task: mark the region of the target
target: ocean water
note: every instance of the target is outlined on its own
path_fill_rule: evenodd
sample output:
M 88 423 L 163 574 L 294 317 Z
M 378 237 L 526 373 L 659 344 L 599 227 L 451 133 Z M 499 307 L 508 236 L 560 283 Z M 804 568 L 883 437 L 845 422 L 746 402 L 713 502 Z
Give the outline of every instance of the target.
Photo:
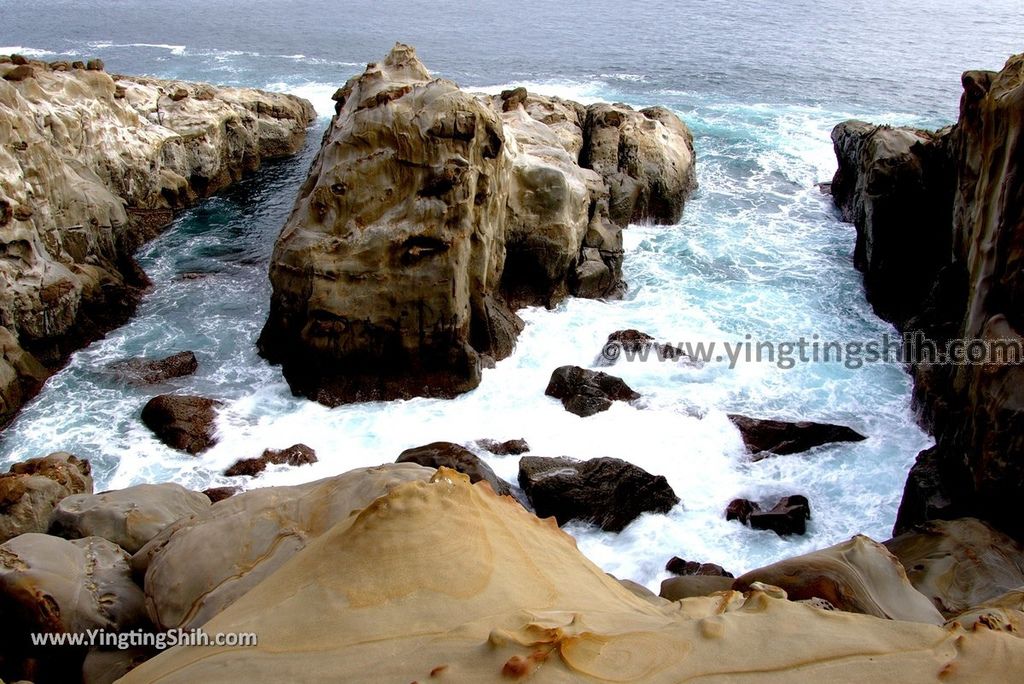
M 909 409 L 910 381 L 896 365 L 738 363 L 686 364 L 620 361 L 612 371 L 644 395 L 638 406 L 621 405 L 584 420 L 542 395 L 552 369 L 563 364 L 593 365 L 609 332 L 631 326 L 676 344 L 799 340 L 868 342 L 895 331 L 873 314 L 851 262 L 854 234 L 815 185 L 835 172 L 829 130 L 851 116 L 896 124 L 940 126 L 956 119 L 962 69 L 999 68 L 1007 56 L 1023 49 L 1018 30 L 1024 23 L 1023 2 L 752 2 L 593 2 L 586 7 L 529 0 L 512 8 L 505 3 L 348 2 L 127 1 L 3 3 L 0 53 L 16 51 L 42 58 L 98 55 L 112 71 L 253 86 L 295 93 L 314 101 L 323 127 L 333 109 L 329 94 L 399 40 L 415 44 L 428 68 L 469 88 L 495 91 L 512 84 L 580 100 L 667 105 L 694 131 L 700 186 L 677 226 L 631 226 L 626 233 L 628 297 L 618 303 L 571 299 L 554 310 L 528 309 L 515 354 L 485 373 L 479 389 L 451 401 L 419 399 L 328 408 L 292 396 L 280 373 L 257 356 L 253 345 L 266 316 L 270 291 L 266 276 L 270 252 L 320 139 L 314 130 L 302 155 L 266 165 L 257 176 L 185 212 L 138 256 L 155 285 L 132 321 L 77 354 L 0 438 L 0 465 L 64 448 L 92 460 L 99 489 L 173 480 L 195 488 L 234 483 L 219 473 L 237 459 L 298 442 L 313 446 L 321 460 L 313 466 L 271 469 L 247 487 L 304 482 L 361 466 L 392 461 L 403 449 L 432 441 L 527 438 L 535 455 L 623 458 L 667 478 L 683 502 L 667 515 L 643 516 L 618 535 L 571 524 L 582 551 L 607 570 L 656 588 L 670 556 L 723 564 L 736 573 L 843 540 L 856 533 L 887 539 L 911 462 L 932 441 L 915 425 Z M 227 401 L 218 423 L 219 445 L 197 458 L 165 448 L 139 423 L 138 412 L 153 392 L 200 393 Z M 750 463 L 726 413 L 846 423 L 868 436 L 867 441 Z M 723 520 L 722 510 L 735 496 L 766 500 L 796 492 L 810 497 L 813 516 L 806 536 L 785 539 Z M 131 355 L 156 357 L 188 349 L 201 361 L 198 373 L 156 389 L 124 386 L 105 367 Z M 486 456 L 498 474 L 514 482 L 518 458 Z

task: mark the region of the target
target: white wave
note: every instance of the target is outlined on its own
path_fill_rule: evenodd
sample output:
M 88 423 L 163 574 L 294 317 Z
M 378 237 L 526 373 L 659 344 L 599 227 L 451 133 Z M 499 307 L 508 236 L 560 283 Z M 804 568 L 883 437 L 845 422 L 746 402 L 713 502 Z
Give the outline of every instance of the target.
M 283 92 L 303 97 L 311 102 L 320 118 L 329 118 L 333 116 L 335 103 L 331 98 L 339 86 L 320 82 L 290 83 L 279 81 L 266 84 L 263 89 L 275 92 Z M 346 78 L 340 78 L 338 83 L 343 83 Z
M 0 48 L 0 54 L 6 55 L 19 54 L 28 57 L 44 57 L 48 56 L 69 53 L 56 52 L 51 50 L 20 46 L 4 46 Z
M 184 55 L 186 51 L 186 46 L 182 45 L 163 44 L 155 43 L 116 43 L 109 41 L 92 41 L 85 44 L 94 49 L 123 48 L 143 48 L 167 50 L 172 54 L 178 56 Z
M 609 79 L 629 82 L 640 83 L 647 82 L 647 77 L 642 74 L 620 73 L 608 73 L 606 74 L 600 74 L 599 77 L 603 79 Z

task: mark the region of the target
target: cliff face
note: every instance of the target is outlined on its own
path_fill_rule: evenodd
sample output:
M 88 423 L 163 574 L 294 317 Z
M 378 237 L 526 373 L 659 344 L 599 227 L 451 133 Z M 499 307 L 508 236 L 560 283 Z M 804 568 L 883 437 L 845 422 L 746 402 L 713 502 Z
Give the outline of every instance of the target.
M 51 369 L 60 365 L 68 354 L 127 319 L 146 280 L 132 259 L 133 252 L 171 220 L 174 212 L 257 169 L 262 159 L 290 154 L 299 148 L 314 114 L 310 103 L 291 96 L 258 91 L 106 74 L 95 61 L 86 70 L 62 62 L 14 64 L 7 58 L 0 62 L 0 324 L 5 328 L 4 359 L 0 364 L 4 405 L 0 425 L 6 422 L 38 383 L 33 373 L 23 374 L 12 358 L 26 350 Z
M 554 305 L 566 296 L 613 297 L 623 292 L 621 228 L 629 221 L 678 221 L 685 199 L 695 186 L 691 135 L 682 122 L 662 108 L 636 111 L 622 105 L 585 106 L 516 89 L 495 97 L 466 93 L 449 81 L 432 78 L 411 47 L 398 44 L 382 62 L 371 64 L 336 93 L 337 111 L 291 215 L 276 244 L 270 272 L 273 289 L 270 315 L 259 342 L 262 354 L 281 365 L 293 391 L 327 404 L 417 396 L 453 397 L 478 385 L 481 364 L 509 355 L 522 324 L 512 309 L 526 304 Z
M 858 232 L 858 267 L 865 271 L 865 284 L 878 312 L 906 331 L 919 331 L 943 345 L 949 339 L 1021 342 L 1020 330 L 1024 329 L 1024 283 L 1021 267 L 1024 256 L 1024 146 L 1020 140 L 1024 113 L 1024 55 L 1012 57 L 1001 72 L 966 72 L 960 117 L 955 127 L 935 133 L 869 126 L 855 121 L 839 125 L 832 135 L 840 165 L 832 191 L 846 218 L 855 222 Z M 936 446 L 920 454 L 909 476 L 896 527 L 897 532 L 925 519 L 976 515 L 1019 537 L 1024 533 L 1016 502 L 1024 489 L 1024 368 L 989 358 L 976 364 L 925 363 L 923 358 L 912 365 L 916 401 L 924 423 L 935 432 Z

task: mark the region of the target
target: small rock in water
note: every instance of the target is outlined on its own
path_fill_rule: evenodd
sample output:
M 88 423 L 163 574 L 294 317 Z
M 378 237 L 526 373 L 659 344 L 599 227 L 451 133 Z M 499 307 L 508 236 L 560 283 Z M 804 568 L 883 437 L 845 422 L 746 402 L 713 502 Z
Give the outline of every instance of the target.
M 303 444 L 296 444 L 282 450 L 266 449 L 259 458 L 241 459 L 225 471 L 225 476 L 255 476 L 263 472 L 269 464 L 297 466 L 315 463 L 318 460 L 313 449 Z
M 137 384 L 154 384 L 161 383 L 173 378 L 188 376 L 196 372 L 198 363 L 194 353 L 190 351 L 184 351 L 162 359 L 149 359 L 135 358 L 111 364 L 110 368 L 127 381 Z
M 141 419 L 163 443 L 173 448 L 182 450 L 194 455 L 201 453 L 215 444 L 217 440 L 214 436 L 216 409 L 221 406 L 222 402 L 204 397 L 189 395 L 158 395 L 149 401 L 142 410 Z
M 865 436 L 846 426 L 805 421 L 791 422 L 767 419 L 759 419 L 731 413 L 728 418 L 739 429 L 745 445 L 756 461 L 772 455 L 785 455 L 803 452 L 817 446 L 834 442 L 854 442 L 866 440 Z
M 530 448 L 526 440 L 521 438 L 501 442 L 490 439 L 480 439 L 475 442 L 475 445 L 495 455 L 520 455 L 529 452 Z
M 640 398 L 641 395 L 630 388 L 622 379 L 604 373 L 581 368 L 577 366 L 561 366 L 553 372 L 544 394 L 561 400 L 566 410 L 582 417 L 587 417 L 606 410 L 617 400 L 629 402 Z
M 733 574 L 725 570 L 722 566 L 712 563 L 701 563 L 694 561 L 688 561 L 674 556 L 666 565 L 666 570 L 674 574 L 682 576 L 712 576 L 730 578 L 734 578 Z
M 725 513 L 726 520 L 736 520 L 755 529 L 773 531 L 782 536 L 796 534 L 801 535 L 806 533 L 806 521 L 811 518 L 809 503 L 806 497 L 799 495 L 792 495 L 781 498 L 770 510 L 762 510 L 758 503 L 745 499 L 734 499 L 727 507 Z

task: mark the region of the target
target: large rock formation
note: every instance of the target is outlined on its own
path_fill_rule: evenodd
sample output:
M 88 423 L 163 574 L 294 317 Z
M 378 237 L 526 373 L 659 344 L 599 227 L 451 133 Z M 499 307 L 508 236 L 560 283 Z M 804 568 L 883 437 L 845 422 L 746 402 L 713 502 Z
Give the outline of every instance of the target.
M 0 325 L 7 329 L 0 333 L 0 423 L 10 419 L 17 407 L 39 389 L 39 368 L 18 351 L 18 345 L 51 369 L 60 365 L 68 354 L 124 321 L 131 312 L 146 278 L 132 259 L 133 251 L 173 218 L 173 212 L 257 169 L 262 159 L 290 154 L 300 148 L 315 111 L 308 102 L 291 96 L 245 89 L 110 75 L 101 70 L 69 69 L 66 63 L 0 64 L 0 229 Z M 18 69 L 28 69 L 21 79 L 8 78 Z
M 82 493 L 91 494 L 93 490 L 90 462 L 64 452 L 58 452 L 47 456 L 13 464 L 7 473 L 0 474 L 0 544 L 23 533 L 42 533 L 47 531 L 52 513 L 57 504 L 68 496 Z
M 1024 238 L 1024 176 L 1020 165 L 1024 155 L 1024 54 L 1010 58 L 1002 72 L 965 72 L 959 122 L 952 128 L 934 134 L 842 123 L 833 134 L 841 167 L 832 188 L 847 217 L 856 221 L 870 299 L 904 331 L 921 331 L 943 347 L 946 339 L 975 341 L 976 363 L 964 363 L 933 357 L 929 345 L 918 340 L 911 345 L 916 399 L 923 421 L 935 434 L 937 446 L 921 453 L 909 476 L 896 526 L 898 533 L 925 519 L 975 515 L 1020 538 L 1024 533 L 1024 520 L 1018 512 L 1024 486 L 1024 365 L 998 362 L 1001 354 L 1013 359 L 1024 347 L 1019 330 L 1024 330 L 1024 280 L 1021 276 Z
M 482 356 L 499 359 L 510 354 L 522 324 L 511 309 L 526 304 L 553 305 L 569 294 L 612 298 L 623 291 L 621 227 L 629 220 L 675 221 L 694 183 L 692 140 L 684 125 L 665 109 L 635 111 L 623 105 L 584 106 L 555 98 L 540 97 L 519 89 L 492 97 L 464 92 L 450 81 L 432 78 L 411 47 L 398 44 L 382 62 L 371 64 L 336 93 L 337 112 L 290 217 L 276 245 L 270 272 L 273 289 L 270 315 L 259 342 L 262 354 L 281 365 L 293 391 L 329 405 L 355 401 L 417 396 L 452 397 L 478 385 Z
M 745 594 L 730 592 L 671 603 L 638 596 L 582 556 L 572 538 L 482 485 L 470 485 L 467 477 L 442 467 L 431 480 L 402 483 L 355 514 L 341 519 L 204 626 L 207 632 L 257 633 L 260 643 L 253 648 L 183 647 L 169 649 L 126 675 L 125 684 L 218 681 L 356 681 L 577 682 L 640 681 L 653 683 L 690 681 L 829 682 L 882 681 L 1001 681 L 1024 666 L 1024 640 L 980 625 L 975 631 L 821 609 L 775 597 L 757 587 Z

